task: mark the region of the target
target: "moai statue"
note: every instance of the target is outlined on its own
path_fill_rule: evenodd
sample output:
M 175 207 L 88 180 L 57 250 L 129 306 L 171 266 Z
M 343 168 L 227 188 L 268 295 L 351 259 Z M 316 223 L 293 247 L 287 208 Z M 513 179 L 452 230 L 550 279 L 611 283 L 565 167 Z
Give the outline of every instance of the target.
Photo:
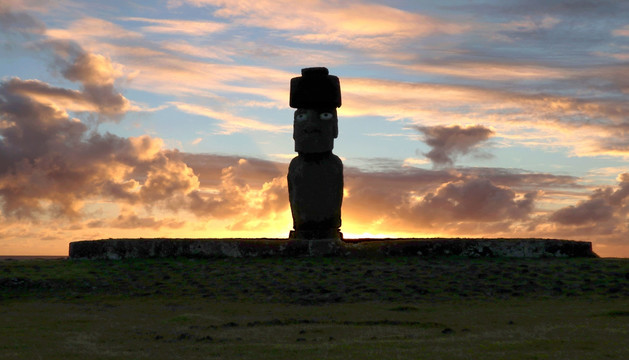
M 328 239 L 332 238 L 343 239 L 340 231 L 341 221 L 341 207 L 343 195 L 343 165 L 339 157 L 332 153 L 334 140 L 338 135 L 338 122 L 336 109 L 341 106 L 341 96 L 339 78 L 329 74 L 328 69 L 323 67 L 301 69 L 302 77 L 291 78 L 290 93 L 290 106 L 297 109 L 294 114 L 294 125 L 293 138 L 295 142 L 295 151 L 299 154 L 290 163 L 288 174 L 289 199 L 292 213 L 294 230 L 290 232 L 289 239 Z

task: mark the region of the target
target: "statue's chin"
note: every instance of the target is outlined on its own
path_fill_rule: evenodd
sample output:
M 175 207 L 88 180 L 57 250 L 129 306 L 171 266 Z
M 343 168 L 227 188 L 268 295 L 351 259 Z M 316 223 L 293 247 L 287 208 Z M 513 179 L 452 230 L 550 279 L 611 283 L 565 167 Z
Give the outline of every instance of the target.
M 314 140 L 306 140 L 299 142 L 295 142 L 295 151 L 301 153 L 319 153 L 328 152 L 333 150 L 333 140 L 327 141 L 322 141 L 318 139 Z

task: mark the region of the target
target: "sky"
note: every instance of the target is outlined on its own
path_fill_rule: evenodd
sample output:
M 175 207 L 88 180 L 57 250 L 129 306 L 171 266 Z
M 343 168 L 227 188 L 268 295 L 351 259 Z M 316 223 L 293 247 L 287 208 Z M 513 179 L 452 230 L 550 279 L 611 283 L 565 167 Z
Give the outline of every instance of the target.
M 341 229 L 346 237 L 427 237 L 552 238 L 591 241 L 595 252 L 604 257 L 629 257 L 629 2 L 589 0 L 381 1 L 353 0 L 180 0 L 158 1 L 0 0 L 0 255 L 64 255 L 71 241 L 111 238 L 163 237 L 196 238 L 285 238 L 292 227 L 286 178 L 288 164 L 295 155 L 292 134 L 293 110 L 289 106 L 289 84 L 302 68 L 324 66 L 340 79 L 342 96 L 334 153 L 343 160 L 345 183 Z

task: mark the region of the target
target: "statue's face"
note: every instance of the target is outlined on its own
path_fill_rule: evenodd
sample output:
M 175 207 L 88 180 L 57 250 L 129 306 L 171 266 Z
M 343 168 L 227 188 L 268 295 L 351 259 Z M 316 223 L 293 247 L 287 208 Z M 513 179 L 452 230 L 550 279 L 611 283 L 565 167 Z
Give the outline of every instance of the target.
M 295 151 L 302 153 L 319 153 L 333 150 L 334 140 L 338 135 L 338 122 L 336 108 L 311 109 L 299 108 L 294 112 L 294 127 L 293 138 L 295 141 Z

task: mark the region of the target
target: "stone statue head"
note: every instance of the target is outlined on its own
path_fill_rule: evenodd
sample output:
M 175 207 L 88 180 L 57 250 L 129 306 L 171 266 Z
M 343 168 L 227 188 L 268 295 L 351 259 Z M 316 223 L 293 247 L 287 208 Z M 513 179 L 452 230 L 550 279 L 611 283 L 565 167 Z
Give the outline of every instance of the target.
M 328 69 L 324 67 L 315 67 L 301 69 L 302 77 L 291 78 L 290 95 L 290 106 L 297 109 L 294 114 L 294 125 L 293 138 L 295 142 L 295 151 L 301 153 L 321 153 L 331 151 L 334 144 L 334 140 L 338 135 L 338 122 L 336 109 L 341 106 L 341 96 L 339 78 L 329 74 Z

